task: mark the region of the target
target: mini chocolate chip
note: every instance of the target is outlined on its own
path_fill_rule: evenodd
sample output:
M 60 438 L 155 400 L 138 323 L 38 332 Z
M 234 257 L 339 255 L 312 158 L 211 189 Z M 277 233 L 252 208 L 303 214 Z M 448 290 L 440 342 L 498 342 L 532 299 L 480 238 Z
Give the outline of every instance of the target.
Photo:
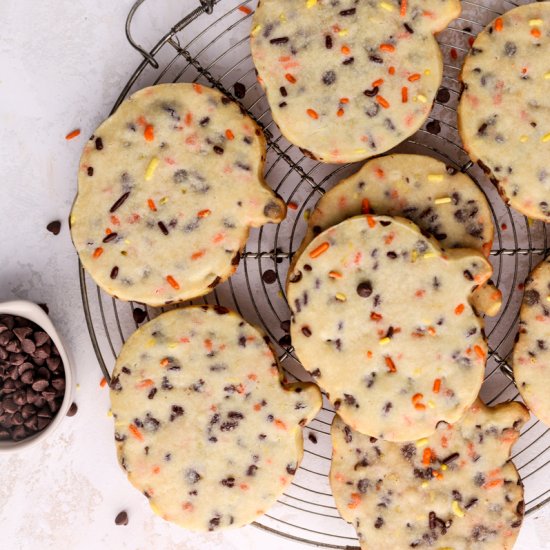
M 104 147 L 103 142 L 101 137 L 97 137 L 95 140 L 95 146 L 97 150 L 102 150 Z
M 70 417 L 75 416 L 78 410 L 78 407 L 76 403 L 74 401 L 69 408 L 69 409 L 67 412 L 67 416 Z
M 366 281 L 364 282 L 363 282 L 358 285 L 356 290 L 358 295 L 363 298 L 367 298 L 370 297 L 373 291 L 371 282 L 370 281 Z
M 234 83 L 234 95 L 239 99 L 243 99 L 246 94 L 246 90 L 245 85 L 239 82 Z
M 53 235 L 57 235 L 60 233 L 61 227 L 61 222 L 57 220 L 50 222 L 47 226 L 47 230 L 53 234 Z
M 213 148 L 214 152 L 219 155 L 223 155 L 224 153 L 224 149 L 221 147 L 217 145 L 216 144 Z
M 277 276 L 274 270 L 266 270 L 262 275 L 262 280 L 267 284 L 272 284 L 277 281 Z
M 128 515 L 126 511 L 122 511 L 117 514 L 117 515 L 115 519 L 115 524 L 118 526 L 123 526 L 128 525 L 129 520 Z
M 311 337 L 312 333 L 312 332 L 309 326 L 308 327 L 307 325 L 302 327 L 301 331 L 305 337 Z

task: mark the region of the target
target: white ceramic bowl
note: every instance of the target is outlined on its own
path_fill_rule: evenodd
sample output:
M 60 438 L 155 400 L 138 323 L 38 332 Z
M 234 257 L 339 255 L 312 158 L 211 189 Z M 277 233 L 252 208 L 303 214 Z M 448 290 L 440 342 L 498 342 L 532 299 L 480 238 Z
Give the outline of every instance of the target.
M 42 442 L 53 433 L 65 417 L 73 400 L 74 390 L 74 378 L 70 359 L 66 349 L 60 337 L 48 316 L 41 307 L 31 302 L 20 300 L 0 303 L 0 314 L 10 314 L 26 318 L 40 326 L 51 338 L 58 350 L 64 368 L 66 385 L 65 392 L 61 406 L 49 425 L 41 431 L 20 441 L 15 442 L 11 441 L 0 441 L 0 453 L 12 452 L 21 450 Z

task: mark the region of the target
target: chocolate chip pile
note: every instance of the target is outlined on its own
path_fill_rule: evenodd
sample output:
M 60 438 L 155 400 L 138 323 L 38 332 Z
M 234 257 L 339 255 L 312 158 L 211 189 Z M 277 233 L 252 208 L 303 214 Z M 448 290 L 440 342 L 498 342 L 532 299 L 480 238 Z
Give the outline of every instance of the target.
M 19 441 L 44 429 L 54 418 L 61 405 L 65 390 L 65 373 L 59 353 L 50 336 L 34 323 L 24 318 L 11 315 L 0 315 L 0 440 L 8 440 Z

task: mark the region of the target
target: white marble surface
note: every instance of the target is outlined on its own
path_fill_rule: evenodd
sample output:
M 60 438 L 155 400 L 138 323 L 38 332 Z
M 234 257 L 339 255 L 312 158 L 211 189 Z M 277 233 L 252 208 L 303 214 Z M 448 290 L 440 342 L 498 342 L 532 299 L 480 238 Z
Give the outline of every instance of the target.
M 112 421 L 108 416 L 108 392 L 98 386 L 101 376 L 86 328 L 79 290 L 76 256 L 72 247 L 66 221 L 75 190 L 75 174 L 83 142 L 109 110 L 140 58 L 124 37 L 124 20 L 133 0 L 0 0 L 0 203 L 3 207 L 0 219 L 0 301 L 16 298 L 48 303 L 52 319 L 67 342 L 74 359 L 78 386 L 76 396 L 78 415 L 65 419 L 56 435 L 40 446 L 15 456 L 0 456 L 0 548 L 37 550 L 62 547 L 72 549 L 256 549 L 309 549 L 250 527 L 225 534 L 205 535 L 190 534 L 152 515 L 144 498 L 130 486 L 116 463 L 112 433 Z M 136 31 L 144 43 L 150 44 L 196 1 L 192 0 L 149 0 L 157 9 L 146 7 Z M 550 506 L 526 519 L 516 550 L 550 549 Z M 121 509 L 127 509 L 131 523 L 125 527 L 114 526 L 114 518 Z M 48 221 L 62 219 L 62 232 L 56 238 L 45 230 Z M 81 128 L 82 135 L 71 142 L 63 137 L 74 128 Z

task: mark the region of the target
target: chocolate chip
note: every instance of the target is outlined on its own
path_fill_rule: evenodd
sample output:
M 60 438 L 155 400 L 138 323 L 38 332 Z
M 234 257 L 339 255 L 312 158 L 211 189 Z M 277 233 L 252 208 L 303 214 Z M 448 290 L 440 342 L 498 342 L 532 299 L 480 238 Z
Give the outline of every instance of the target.
M 126 511 L 122 511 L 116 516 L 115 520 L 115 524 L 118 526 L 124 526 L 128 525 L 129 520 L 128 515 Z
M 104 147 L 103 142 L 101 137 L 97 137 L 95 141 L 95 146 L 97 150 L 102 150 Z
M 336 75 L 335 71 L 331 70 L 327 71 L 323 74 L 322 79 L 323 84 L 329 86 L 335 83 L 336 81 Z
M 46 228 L 50 232 L 54 235 L 58 235 L 60 233 L 61 227 L 61 222 L 57 220 L 49 223 Z
M 76 403 L 74 401 L 69 408 L 69 409 L 67 412 L 67 416 L 70 417 L 75 416 L 78 410 L 78 407 Z
M 262 275 L 262 280 L 267 284 L 272 284 L 277 280 L 277 276 L 274 270 L 266 270 Z
M 219 155 L 223 155 L 224 153 L 224 149 L 221 147 L 217 145 L 216 144 L 213 148 L 214 152 Z
M 364 282 L 363 282 L 358 285 L 356 290 L 358 295 L 363 298 L 367 298 L 370 297 L 373 291 L 371 282 L 370 281 L 366 281 Z
M 133 309 L 133 315 L 134 321 L 138 324 L 142 323 L 145 319 L 146 319 L 147 315 L 146 311 L 138 307 L 137 307 Z
M 246 90 L 245 85 L 239 82 L 234 83 L 234 93 L 235 97 L 239 99 L 243 99 L 246 94 Z

